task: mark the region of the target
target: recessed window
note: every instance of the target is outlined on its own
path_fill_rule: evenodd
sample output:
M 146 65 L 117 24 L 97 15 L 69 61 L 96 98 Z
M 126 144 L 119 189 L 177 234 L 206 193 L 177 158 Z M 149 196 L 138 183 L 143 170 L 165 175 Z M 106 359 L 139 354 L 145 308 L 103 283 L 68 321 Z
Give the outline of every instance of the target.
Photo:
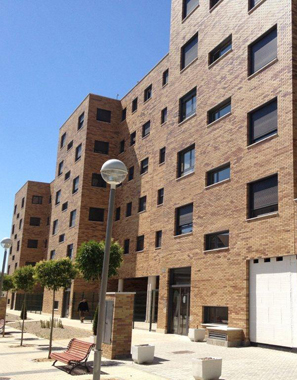
M 195 146 L 194 144 L 179 153 L 178 154 L 178 177 L 181 177 L 186 175 L 192 172 L 194 172 L 195 168 Z
M 218 183 L 222 181 L 226 180 L 230 178 L 230 163 L 215 169 L 208 172 L 207 173 L 207 186 L 214 185 L 212 184 Z
M 37 217 L 30 217 L 30 225 L 33 226 L 40 226 L 41 220 L 41 218 Z
M 126 239 L 124 242 L 124 254 L 129 254 L 130 239 Z
M 55 250 L 51 250 L 50 253 L 50 260 L 53 260 L 55 256 L 56 252 L 55 254 Z
M 103 222 L 104 220 L 104 209 L 100 208 L 91 208 L 93 207 L 89 208 L 89 221 L 96 221 Z
M 221 231 L 223 232 L 218 232 L 210 234 L 205 235 L 205 250 L 212 250 L 216 249 L 225 248 L 229 247 L 229 231 Z
M 70 177 L 71 171 L 69 171 L 65 173 L 64 179 L 65 181 L 69 179 Z
M 76 194 L 74 193 L 78 192 L 79 186 L 79 176 L 77 176 L 77 177 L 73 179 L 72 194 Z
M 144 235 L 139 236 L 137 238 L 136 247 L 136 251 L 143 251 L 144 249 Z
M 249 0 L 249 10 L 250 10 L 256 6 L 256 5 L 262 1 L 263 0 Z
M 134 111 L 135 113 L 138 107 L 138 98 L 135 98 L 132 102 L 132 114 Z
M 16 262 L 15 265 L 15 271 L 17 268 L 18 264 Z
M 103 109 L 99 109 L 98 107 L 97 112 L 97 121 L 100 121 L 110 123 L 111 121 L 111 111 Z
M 17 234 L 15 234 L 14 237 L 15 241 L 17 238 Z
M 209 64 L 212 64 L 225 54 L 232 49 L 232 35 L 230 35 L 222 42 L 209 53 Z
M 162 242 L 162 231 L 160 230 L 161 231 L 156 231 L 155 242 L 155 248 L 161 248 Z
M 144 197 L 139 198 L 139 207 L 138 212 L 141 212 L 146 211 L 146 196 L 142 196 Z
M 49 199 L 49 204 L 53 203 L 52 202 L 52 198 L 50 194 Z
M 150 133 L 150 121 L 146 122 L 142 127 L 142 137 L 145 137 L 149 135 Z
M 27 246 L 29 248 L 38 248 L 38 240 L 28 239 Z
M 228 98 L 228 99 L 218 105 L 210 110 L 209 112 L 208 110 L 208 124 L 209 124 L 217 120 L 230 113 L 231 111 L 231 98 Z
M 60 202 L 61 200 L 61 190 L 59 190 L 56 192 L 55 203 L 57 206 Z
M 40 196 L 33 195 L 32 198 L 32 204 L 42 204 L 43 198 L 44 197 Z
M 199 0 L 183 0 L 183 19 L 189 15 L 199 4 Z
M 82 152 L 82 144 L 80 144 L 80 145 L 76 147 L 75 156 L 75 161 L 77 161 L 81 158 Z
M 143 174 L 148 172 L 149 158 L 147 158 L 141 161 L 140 175 L 141 174 Z
M 94 151 L 95 153 L 106 154 L 106 156 L 109 152 L 109 144 L 110 143 L 106 142 L 95 140 L 94 145 Z
M 61 243 L 65 241 L 65 234 L 61 234 L 60 236 L 59 234 L 59 243 Z
M 67 257 L 70 259 L 74 258 L 73 257 L 73 244 L 69 244 L 68 246 L 67 244 Z
M 228 307 L 204 306 L 206 307 L 202 308 L 204 309 L 204 323 L 226 324 L 228 324 Z
M 272 61 L 277 58 L 277 29 L 275 26 L 273 29 L 266 33 L 249 46 L 249 75 L 253 74 L 265 66 Z
M 106 183 L 103 179 L 100 173 L 92 173 L 92 185 L 93 187 L 97 187 L 106 188 Z
M 15 225 L 12 226 L 12 230 L 11 234 L 14 234 L 15 229 Z
M 73 140 L 69 142 L 67 146 L 67 151 L 69 151 L 73 146 Z
M 58 176 L 59 176 L 63 173 L 63 169 L 64 161 L 61 161 L 58 166 Z
M 121 208 L 122 207 L 118 207 L 117 209 L 116 207 L 115 219 L 116 221 L 120 220 Z
M 169 77 L 169 69 L 168 69 L 164 71 L 162 77 L 162 84 L 164 87 L 167 83 L 168 85 Z
M 278 126 L 277 103 L 277 99 L 274 100 L 249 113 L 248 115 L 249 125 L 249 145 L 262 140 L 268 137 L 277 133 Z
M 269 213 L 278 211 L 278 174 L 266 178 L 249 184 L 249 218 L 257 217 L 257 216 Z
M 14 216 L 16 213 L 17 209 L 17 205 L 15 205 L 14 208 Z M 32 202 L 33 204 L 33 201 Z
M 130 146 L 134 145 L 136 142 L 136 131 L 132 133 L 131 132 L 130 139 Z
M 144 91 L 144 102 L 145 102 L 151 98 L 152 96 L 152 85 L 148 86 Z
M 167 122 L 167 107 L 165 108 L 161 111 L 161 124 L 165 124 L 163 123 Z
M 23 208 L 25 203 L 25 197 L 23 197 L 22 200 L 21 204 L 21 208 Z
M 120 143 L 120 153 L 123 153 L 125 150 L 125 140 L 122 140 Z
M 266 258 L 265 257 L 264 262 L 270 262 L 271 261 L 270 258 Z
M 181 70 L 185 68 L 186 67 L 198 57 L 198 32 L 182 47 L 181 52 Z
M 52 233 L 53 235 L 57 234 L 58 230 L 58 220 L 54 220 L 53 222 L 53 226 Z
M 129 181 L 133 180 L 134 176 L 134 166 L 133 166 L 129 168 L 128 178 L 128 182 Z
M 215 5 L 221 1 L 222 0 L 210 0 L 210 9 L 212 9 Z
M 23 219 L 20 219 L 19 224 L 19 230 L 21 230 L 22 226 Z
M 193 228 L 193 203 L 180 207 L 176 209 L 176 235 L 180 235 L 192 232 Z
M 18 220 L 20 216 L 20 215 L 18 212 L 17 217 Z
M 166 152 L 166 147 L 164 147 L 160 149 L 159 156 L 159 164 L 161 164 L 165 162 Z
M 66 202 L 62 204 L 62 212 L 67 210 L 68 208 L 68 202 Z
M 63 148 L 65 146 L 66 138 L 66 131 L 61 137 L 60 144 L 60 148 Z
M 78 130 L 79 130 L 83 127 L 84 123 L 84 113 L 83 113 L 79 116 L 78 121 Z
M 47 225 L 51 224 L 50 223 L 50 217 L 47 217 Z
M 69 227 L 73 227 L 75 226 L 76 218 L 76 210 L 74 210 L 70 212 L 70 214 Z
M 132 202 L 128 202 L 130 203 L 127 203 L 126 208 L 126 217 L 128 217 L 132 215 Z
M 122 110 L 122 120 L 121 118 L 122 121 L 126 120 L 127 108 L 126 108 Z
M 196 113 L 196 87 L 180 99 L 180 109 L 179 122 L 181 122 L 188 118 Z
M 19 251 L 20 247 L 20 241 L 18 241 L 17 244 L 17 251 Z

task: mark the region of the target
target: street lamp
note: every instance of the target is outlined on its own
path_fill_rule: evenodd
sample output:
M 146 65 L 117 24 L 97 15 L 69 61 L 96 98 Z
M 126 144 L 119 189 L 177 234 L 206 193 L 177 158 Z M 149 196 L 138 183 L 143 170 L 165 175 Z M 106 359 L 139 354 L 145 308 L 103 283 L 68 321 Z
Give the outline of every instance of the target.
M 101 169 L 101 177 L 111 186 L 110 190 L 108 214 L 107 223 L 105 245 L 105 249 L 100 289 L 99 302 L 98 318 L 97 333 L 96 346 L 94 354 L 94 361 L 93 380 L 100 380 L 100 376 L 102 355 L 102 344 L 105 322 L 105 303 L 107 287 L 110 256 L 110 250 L 112 231 L 112 227 L 116 186 L 122 183 L 126 177 L 128 172 L 124 163 L 115 159 L 111 159 L 104 163 Z
M 9 238 L 5 238 L 1 240 L 1 245 L 3 249 L 4 247 L 4 255 L 2 269 L 1 277 L 0 282 L 0 298 L 2 295 L 2 291 L 4 275 L 5 265 L 6 264 L 7 250 L 8 249 L 12 246 L 12 240 Z

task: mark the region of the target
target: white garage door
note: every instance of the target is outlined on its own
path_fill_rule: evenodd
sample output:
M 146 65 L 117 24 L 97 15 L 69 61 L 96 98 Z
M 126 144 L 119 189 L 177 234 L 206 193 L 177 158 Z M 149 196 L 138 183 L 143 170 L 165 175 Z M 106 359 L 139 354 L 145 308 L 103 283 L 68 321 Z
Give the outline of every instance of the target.
M 297 260 L 296 256 L 286 256 L 282 258 L 259 259 L 250 261 L 250 338 L 251 342 L 295 348 L 297 347 Z

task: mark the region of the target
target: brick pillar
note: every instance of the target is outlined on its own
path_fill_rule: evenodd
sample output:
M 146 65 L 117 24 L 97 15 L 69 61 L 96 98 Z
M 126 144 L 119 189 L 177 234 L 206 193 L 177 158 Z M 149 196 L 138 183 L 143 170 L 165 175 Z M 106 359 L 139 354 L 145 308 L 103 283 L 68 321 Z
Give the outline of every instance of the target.
M 5 319 L 6 305 L 6 297 L 0 297 L 0 319 Z
M 167 333 L 168 323 L 168 308 L 169 286 L 169 272 L 170 271 L 166 270 L 165 271 L 161 273 L 160 277 L 159 290 L 158 313 L 157 332 L 163 333 Z

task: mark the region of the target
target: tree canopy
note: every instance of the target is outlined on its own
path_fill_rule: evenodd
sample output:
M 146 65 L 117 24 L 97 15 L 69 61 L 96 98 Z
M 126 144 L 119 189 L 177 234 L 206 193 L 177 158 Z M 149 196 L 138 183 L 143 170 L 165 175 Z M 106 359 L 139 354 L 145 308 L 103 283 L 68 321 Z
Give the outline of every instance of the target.
M 26 293 L 30 293 L 33 289 L 36 283 L 36 280 L 34 276 L 35 272 L 35 271 L 33 267 L 33 266 L 29 265 L 21 267 L 14 272 L 13 277 L 13 282 L 14 286 L 13 286 L 15 290 L 21 290 L 25 292 Z
M 3 291 L 8 291 L 14 288 L 13 276 L 9 275 L 4 275 L 3 282 Z

